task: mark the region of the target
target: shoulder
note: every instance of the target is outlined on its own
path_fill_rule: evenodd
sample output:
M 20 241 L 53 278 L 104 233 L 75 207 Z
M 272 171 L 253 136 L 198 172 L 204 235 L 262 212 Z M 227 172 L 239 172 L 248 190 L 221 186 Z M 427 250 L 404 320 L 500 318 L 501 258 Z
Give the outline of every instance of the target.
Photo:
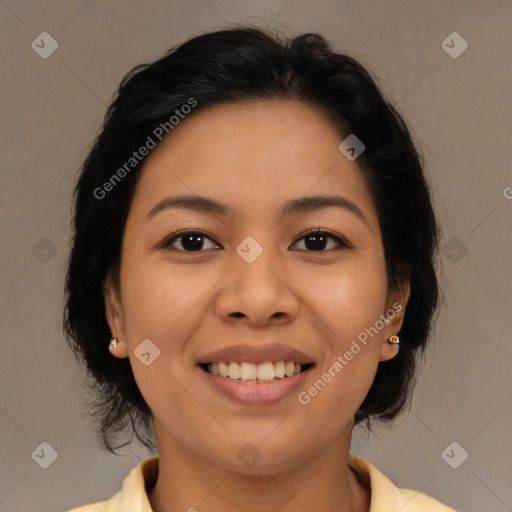
M 374 466 L 369 462 L 359 457 L 349 454 L 349 465 L 357 474 L 363 484 L 369 487 L 371 495 L 371 505 L 370 512 L 457 512 L 456 510 L 423 493 L 409 489 L 400 489 L 388 478 Z
M 402 504 L 400 510 L 402 512 L 456 512 L 455 509 L 448 507 L 432 497 L 420 492 L 408 489 L 399 489 L 400 497 Z
M 94 503 L 70 510 L 69 512 L 98 512 L 99 509 L 103 512 L 118 512 L 121 510 L 136 510 L 140 512 L 152 512 L 147 495 L 147 491 L 154 485 L 158 474 L 159 464 L 159 458 L 156 456 L 145 459 L 139 463 L 139 465 L 132 469 L 129 475 L 124 478 L 122 489 L 111 498 L 104 501 Z

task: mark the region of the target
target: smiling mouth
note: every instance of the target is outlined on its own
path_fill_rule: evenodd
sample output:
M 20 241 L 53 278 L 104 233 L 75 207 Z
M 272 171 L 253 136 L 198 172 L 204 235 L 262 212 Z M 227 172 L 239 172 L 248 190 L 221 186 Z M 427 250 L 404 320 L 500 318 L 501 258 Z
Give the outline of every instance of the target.
M 209 373 L 221 377 L 240 382 L 261 384 L 270 383 L 298 375 L 309 369 L 313 364 L 302 364 L 291 361 L 266 362 L 259 364 L 250 363 L 250 362 L 221 361 L 219 362 L 199 364 L 199 366 Z

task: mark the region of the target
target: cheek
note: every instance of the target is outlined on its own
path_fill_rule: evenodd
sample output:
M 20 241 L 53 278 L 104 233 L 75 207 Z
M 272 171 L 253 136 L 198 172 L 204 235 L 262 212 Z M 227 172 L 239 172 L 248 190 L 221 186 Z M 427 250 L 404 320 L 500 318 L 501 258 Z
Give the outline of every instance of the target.
M 161 263 L 126 266 L 126 278 L 123 284 L 123 301 L 125 305 L 125 317 L 129 335 L 134 341 L 141 336 L 155 339 L 162 343 L 170 338 L 177 339 L 176 333 L 188 325 L 195 309 L 199 307 L 207 289 L 215 283 L 214 279 L 209 279 L 208 273 L 190 272 L 185 267 L 180 270 Z
M 205 317 L 205 309 L 208 305 L 208 291 L 212 289 L 222 276 L 216 272 L 199 272 L 191 266 L 178 268 L 160 262 L 151 264 L 126 265 L 125 279 L 122 284 L 125 325 L 132 369 L 139 388 L 153 410 L 159 406 L 151 402 L 154 398 L 158 403 L 159 397 L 166 395 L 172 396 L 177 408 L 180 400 L 174 400 L 183 393 L 180 384 L 190 379 L 190 366 L 194 356 L 192 352 L 194 348 L 188 341 L 194 336 Z M 148 339 L 157 346 L 158 357 L 147 367 L 137 358 L 138 347 L 142 341 Z
M 377 261 L 368 261 L 367 265 L 362 259 L 333 272 L 329 279 L 324 280 L 324 285 L 314 292 L 316 299 L 311 299 L 311 303 L 316 303 L 315 311 L 331 329 L 329 336 L 335 349 L 344 351 L 357 336 L 376 323 L 380 314 L 384 312 L 387 289 L 385 270 L 383 264 Z
M 186 381 L 191 356 L 188 341 L 201 321 L 203 315 L 201 300 L 211 285 L 208 275 L 176 270 L 171 271 L 169 266 L 158 263 L 142 265 L 126 265 L 124 279 L 122 283 L 123 299 L 123 307 L 130 361 L 137 385 L 152 411 L 160 417 L 172 403 L 173 414 L 182 415 L 190 408 L 190 402 L 184 394 L 183 385 Z M 151 363 L 147 365 L 136 355 L 141 353 L 139 347 L 142 341 L 149 339 L 156 347 L 149 346 L 150 360 L 153 359 L 152 350 L 157 355 Z
M 387 289 L 387 281 L 383 260 L 376 258 L 361 258 L 346 267 L 343 272 L 338 272 L 332 277 L 331 284 L 323 290 L 322 309 L 322 321 L 330 327 L 328 334 L 330 353 L 323 363 L 321 371 L 321 380 L 315 388 L 306 391 L 315 402 L 310 405 L 320 416 L 335 403 L 342 409 L 354 412 L 363 400 L 373 381 L 379 360 L 380 335 L 372 330 L 384 312 Z
M 376 324 L 384 310 L 387 287 L 386 278 L 379 270 L 380 266 L 372 265 L 355 265 L 343 272 L 338 272 L 323 286 L 317 287 L 315 293 L 309 292 L 310 302 L 316 304 L 314 311 L 318 317 L 316 324 L 325 334 L 325 349 L 320 367 L 315 380 L 311 380 L 308 387 L 302 390 L 298 400 L 310 420 L 302 427 L 313 437 L 321 424 L 325 437 L 335 438 L 363 401 L 373 381 L 379 362 L 380 335 L 368 335 L 368 330 Z

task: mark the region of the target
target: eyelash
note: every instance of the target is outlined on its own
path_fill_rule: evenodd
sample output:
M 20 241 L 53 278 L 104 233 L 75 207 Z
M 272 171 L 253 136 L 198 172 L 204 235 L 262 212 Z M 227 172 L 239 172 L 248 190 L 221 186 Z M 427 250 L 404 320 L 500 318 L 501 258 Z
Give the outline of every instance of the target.
M 339 236 L 328 230 L 315 228 L 302 234 L 294 244 L 310 235 L 319 234 L 327 235 L 328 237 L 333 239 L 338 243 L 338 247 L 334 249 L 315 251 L 301 250 L 305 252 L 316 253 L 327 253 L 344 248 L 348 249 L 352 247 L 347 240 Z M 186 230 L 188 231 L 183 231 L 173 234 L 162 243 L 161 247 L 170 250 L 177 250 L 177 251 L 191 254 L 205 252 L 205 250 L 193 251 L 188 251 L 172 247 L 173 243 L 186 235 L 193 234 L 200 235 L 209 239 L 218 245 L 220 245 L 211 237 L 202 231 L 196 230 Z

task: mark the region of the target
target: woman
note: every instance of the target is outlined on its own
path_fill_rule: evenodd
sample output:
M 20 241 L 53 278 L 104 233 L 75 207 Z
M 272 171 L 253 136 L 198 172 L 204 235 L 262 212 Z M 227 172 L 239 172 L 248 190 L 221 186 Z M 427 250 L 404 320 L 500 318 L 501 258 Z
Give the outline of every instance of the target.
M 438 300 L 438 285 L 434 268 L 439 232 L 420 156 L 400 115 L 384 98 L 367 71 L 355 59 L 333 52 L 321 35 L 305 34 L 288 41 L 259 29 L 248 27 L 211 32 L 191 39 L 152 64 L 137 67 L 124 78 L 101 131 L 84 164 L 75 191 L 74 236 L 67 277 L 65 327 L 72 348 L 96 381 L 100 441 L 111 453 L 121 446 L 127 428 L 146 446 L 157 446 L 159 455 L 142 461 L 124 481 L 123 489 L 109 500 L 79 508 L 73 512 L 138 510 L 143 511 L 320 511 L 373 512 L 454 511 L 426 494 L 398 488 L 370 463 L 349 453 L 352 429 L 361 422 L 393 420 L 407 405 L 414 382 L 416 358 L 425 350 Z

